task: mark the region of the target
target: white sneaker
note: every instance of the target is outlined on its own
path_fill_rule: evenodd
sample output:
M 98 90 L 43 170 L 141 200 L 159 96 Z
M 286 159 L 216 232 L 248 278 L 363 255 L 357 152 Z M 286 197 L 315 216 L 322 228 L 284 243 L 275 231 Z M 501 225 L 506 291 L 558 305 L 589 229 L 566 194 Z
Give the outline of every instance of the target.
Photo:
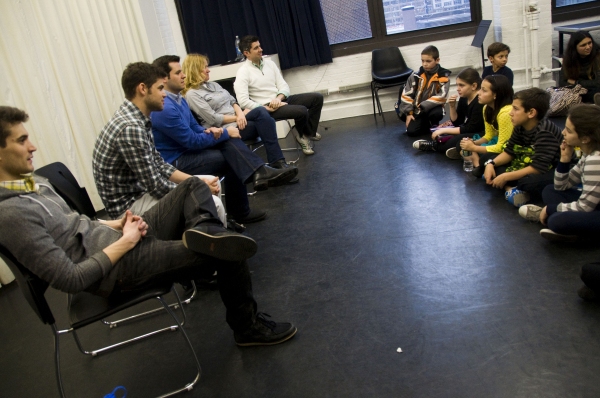
M 541 207 L 534 205 L 528 204 L 530 205 L 524 205 L 520 207 L 518 211 L 520 216 L 529 221 L 535 222 L 539 222 L 539 217 L 542 210 L 542 207 Z
M 322 139 L 322 136 L 317 132 L 314 137 L 310 137 L 308 138 L 312 141 L 318 141 Z
M 556 233 L 553 231 L 549 229 L 543 229 L 541 230 L 540 231 L 540 235 L 546 239 L 551 241 L 564 242 L 576 242 L 578 238 L 576 235 L 565 235 Z
M 301 137 L 297 134 L 295 134 L 295 138 L 298 143 L 300 144 L 302 151 L 305 155 L 312 155 L 314 154 L 314 150 L 312 149 L 311 144 L 309 139 L 305 137 Z

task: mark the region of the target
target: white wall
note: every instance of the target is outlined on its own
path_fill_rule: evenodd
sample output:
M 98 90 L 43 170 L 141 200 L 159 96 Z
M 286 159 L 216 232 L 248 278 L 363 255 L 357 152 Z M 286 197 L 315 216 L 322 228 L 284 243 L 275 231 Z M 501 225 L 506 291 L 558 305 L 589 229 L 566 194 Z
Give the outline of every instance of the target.
M 283 72 L 285 78 L 289 84 L 293 93 L 312 91 L 330 92 L 325 98 L 325 105 L 322 115 L 322 121 L 373 113 L 369 84 L 371 80 L 371 52 L 358 54 L 334 58 L 333 63 L 324 65 L 293 68 Z M 508 65 L 515 74 L 515 91 L 532 86 L 531 72 L 527 75 L 525 71 L 527 67 L 531 68 L 531 49 L 529 28 L 525 30 L 524 9 L 529 2 L 524 0 L 482 0 L 483 19 L 494 20 L 484 43 L 485 48 L 495 40 L 495 34 L 501 34 L 502 39 L 511 49 Z M 404 57 L 410 67 L 416 70 L 420 65 L 420 52 L 428 44 L 436 45 L 440 51 L 441 65 L 457 73 L 464 67 L 469 66 L 481 68 L 481 52 L 479 48 L 471 47 L 472 36 L 436 41 L 431 43 L 405 46 L 401 48 Z M 554 31 L 551 22 L 551 0 L 538 0 L 539 13 L 539 59 L 542 66 L 552 67 L 552 47 L 557 48 L 558 34 Z M 380 96 L 384 110 L 392 110 L 398 94 L 398 87 L 380 91 Z M 169 11 L 172 31 L 176 34 L 182 35 L 174 5 Z M 554 84 L 551 74 L 544 74 L 540 80 L 540 86 L 544 88 Z M 359 85 L 364 87 L 340 92 L 340 88 Z M 166 0 L 140 0 L 140 4 L 151 2 L 158 3 Z M 183 56 L 186 51 L 180 47 L 178 53 Z

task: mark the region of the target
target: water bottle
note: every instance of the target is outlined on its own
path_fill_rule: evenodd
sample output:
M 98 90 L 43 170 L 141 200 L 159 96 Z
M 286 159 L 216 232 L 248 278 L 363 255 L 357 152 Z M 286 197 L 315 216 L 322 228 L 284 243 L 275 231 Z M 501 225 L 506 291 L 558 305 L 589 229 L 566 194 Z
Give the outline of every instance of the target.
M 236 35 L 235 39 L 236 57 L 235 61 L 238 62 L 238 61 L 242 61 L 244 58 L 243 54 L 242 53 L 239 48 L 239 45 L 240 41 L 239 36 Z
M 463 162 L 463 170 L 466 172 L 472 172 L 473 170 L 473 161 L 470 159 L 465 158 Z
M 473 168 L 473 163 L 472 159 L 466 159 L 472 155 L 472 151 L 462 150 L 462 155 L 464 160 L 463 163 L 463 170 L 466 172 L 472 172 Z M 463 140 L 465 139 L 467 138 L 463 138 Z

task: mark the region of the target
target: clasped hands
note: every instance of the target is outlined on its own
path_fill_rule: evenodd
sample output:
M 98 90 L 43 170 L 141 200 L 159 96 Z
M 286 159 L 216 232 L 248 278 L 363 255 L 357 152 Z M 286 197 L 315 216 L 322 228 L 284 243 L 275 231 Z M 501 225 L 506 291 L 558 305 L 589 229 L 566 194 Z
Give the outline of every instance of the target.
M 270 112 L 274 112 L 275 111 L 281 107 L 287 105 L 287 102 L 284 102 L 282 101 L 278 98 L 273 98 L 269 103 L 265 104 L 265 108 Z

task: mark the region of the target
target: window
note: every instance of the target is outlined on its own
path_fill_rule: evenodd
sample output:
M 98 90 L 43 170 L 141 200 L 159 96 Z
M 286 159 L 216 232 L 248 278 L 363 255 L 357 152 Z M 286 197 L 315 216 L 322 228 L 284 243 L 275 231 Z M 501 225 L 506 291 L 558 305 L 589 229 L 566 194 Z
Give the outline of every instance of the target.
M 474 34 L 481 17 L 480 0 L 320 0 L 333 56 L 349 55 L 387 46 L 399 46 L 407 44 L 422 43 Z
M 600 2 L 597 0 L 552 0 L 552 23 L 571 21 L 577 19 L 600 15 Z

